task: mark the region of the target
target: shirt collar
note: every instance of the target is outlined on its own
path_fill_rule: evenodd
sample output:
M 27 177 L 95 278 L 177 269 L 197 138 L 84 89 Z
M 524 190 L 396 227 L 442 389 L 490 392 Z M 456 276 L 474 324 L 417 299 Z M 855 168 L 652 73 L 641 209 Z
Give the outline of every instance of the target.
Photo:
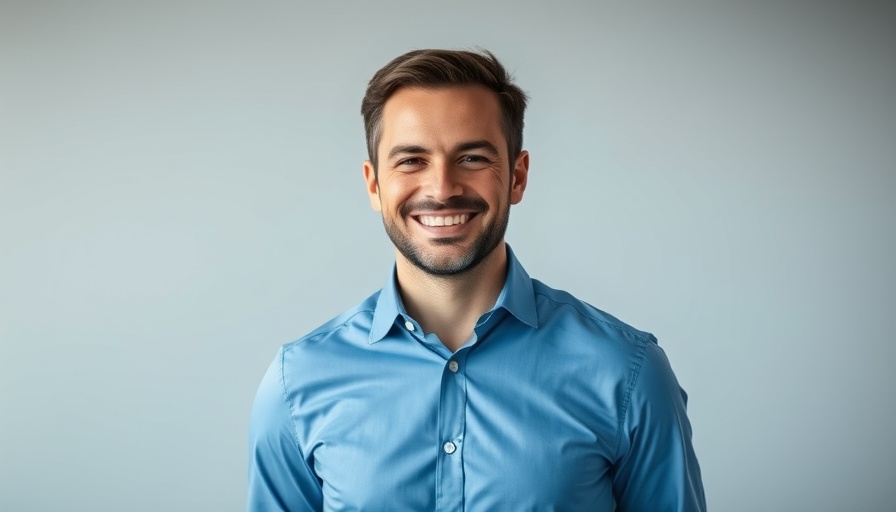
M 538 324 L 534 288 L 532 280 L 515 256 L 511 248 L 507 244 L 508 270 L 506 281 L 493 309 L 504 308 L 520 321 L 534 328 L 538 328 Z
M 515 256 L 509 245 L 506 245 L 507 251 L 508 269 L 505 283 L 496 301 L 495 305 L 490 312 L 502 308 L 506 310 L 521 322 L 534 328 L 538 326 L 534 289 L 531 279 Z M 398 316 L 404 318 L 408 316 L 398 291 L 396 269 L 394 266 L 386 285 L 382 289 L 378 296 L 369 336 L 369 343 L 373 344 L 383 339 L 394 325 Z
M 369 335 L 369 343 L 373 344 L 383 339 L 395 323 L 396 317 L 400 315 L 403 317 L 407 315 L 400 297 L 397 286 L 397 271 L 394 265 L 392 271 L 386 285 L 382 288 L 377 299 L 375 310 Z

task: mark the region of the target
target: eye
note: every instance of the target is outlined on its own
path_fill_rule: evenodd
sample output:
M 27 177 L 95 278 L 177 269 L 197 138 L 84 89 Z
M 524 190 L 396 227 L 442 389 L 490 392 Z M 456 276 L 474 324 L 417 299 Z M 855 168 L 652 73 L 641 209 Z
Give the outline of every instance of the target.
M 421 165 L 424 161 L 418 157 L 412 157 L 401 160 L 396 163 L 396 167 L 412 167 Z
M 489 158 L 481 155 L 465 155 L 460 159 L 459 164 L 464 167 L 471 170 L 478 170 L 483 169 L 487 167 L 492 163 Z

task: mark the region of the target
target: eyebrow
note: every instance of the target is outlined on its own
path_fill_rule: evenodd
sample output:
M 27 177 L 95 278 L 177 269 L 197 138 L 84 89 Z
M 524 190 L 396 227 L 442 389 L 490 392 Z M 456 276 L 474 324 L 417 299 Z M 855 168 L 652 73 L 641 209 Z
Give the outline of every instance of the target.
M 392 148 L 389 153 L 387 158 L 391 159 L 400 154 L 429 154 L 429 151 L 421 146 L 415 145 L 399 145 Z
M 500 155 L 499 151 L 493 144 L 486 140 L 476 140 L 461 143 L 454 148 L 454 152 L 460 152 L 474 150 L 484 150 L 490 153 L 496 157 Z M 399 145 L 392 148 L 389 153 L 387 158 L 391 159 L 400 154 L 428 154 L 431 152 L 424 147 L 417 145 Z
M 477 140 L 463 143 L 459 145 L 455 148 L 455 152 L 459 152 L 480 149 L 485 150 L 490 153 L 495 157 L 500 156 L 498 149 L 493 144 L 486 140 Z

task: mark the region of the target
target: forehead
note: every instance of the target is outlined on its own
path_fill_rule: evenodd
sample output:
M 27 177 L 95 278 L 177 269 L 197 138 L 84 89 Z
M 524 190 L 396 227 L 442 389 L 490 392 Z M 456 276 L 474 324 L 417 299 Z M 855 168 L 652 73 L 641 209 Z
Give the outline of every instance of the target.
M 439 145 L 470 139 L 485 139 L 500 147 L 504 145 L 500 106 L 496 93 L 482 86 L 472 85 L 431 88 L 415 87 L 404 87 L 395 92 L 385 103 L 383 113 L 382 137 L 379 151 L 384 150 L 395 144 Z

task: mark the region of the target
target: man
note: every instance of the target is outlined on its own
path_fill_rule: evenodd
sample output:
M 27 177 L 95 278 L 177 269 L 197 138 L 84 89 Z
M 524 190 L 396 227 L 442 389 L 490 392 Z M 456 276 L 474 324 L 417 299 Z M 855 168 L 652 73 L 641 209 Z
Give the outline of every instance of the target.
M 396 266 L 385 287 L 354 308 L 281 350 L 260 385 L 252 415 L 250 441 L 249 510 L 515 511 L 532 510 L 678 512 L 705 510 L 700 471 L 693 451 L 684 395 L 654 337 L 528 276 L 504 240 L 510 206 L 521 201 L 526 188 L 529 156 L 521 147 L 526 98 L 492 54 L 425 49 L 400 56 L 373 75 L 362 104 L 369 155 L 363 169 L 372 208 L 379 212 L 396 250 Z

